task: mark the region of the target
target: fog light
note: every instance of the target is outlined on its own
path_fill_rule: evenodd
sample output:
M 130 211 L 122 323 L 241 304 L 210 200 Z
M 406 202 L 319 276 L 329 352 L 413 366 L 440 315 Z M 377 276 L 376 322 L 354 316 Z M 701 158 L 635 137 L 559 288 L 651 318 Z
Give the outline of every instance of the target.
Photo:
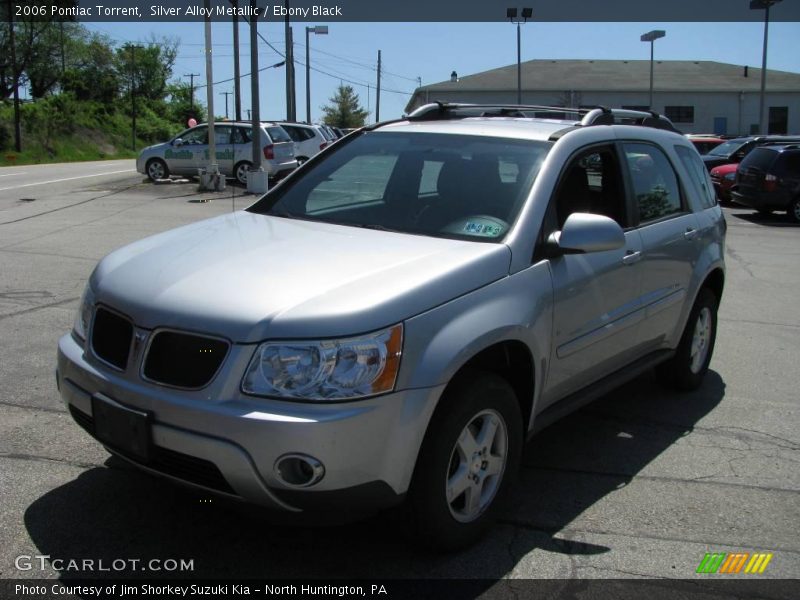
M 309 487 L 319 482 L 324 477 L 325 469 L 321 462 L 313 457 L 301 454 L 289 454 L 281 456 L 276 462 L 274 468 L 275 474 L 280 481 L 288 486 L 298 488 Z

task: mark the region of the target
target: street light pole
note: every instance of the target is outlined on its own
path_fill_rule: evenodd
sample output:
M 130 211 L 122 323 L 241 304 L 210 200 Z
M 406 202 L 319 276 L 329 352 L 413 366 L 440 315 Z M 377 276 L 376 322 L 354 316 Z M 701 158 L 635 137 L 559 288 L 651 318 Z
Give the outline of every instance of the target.
M 771 6 L 782 0 L 751 0 L 749 8 L 753 10 L 765 9 L 762 60 L 759 108 L 759 133 L 765 134 L 768 133 L 768 127 L 765 128 L 765 93 L 766 77 L 767 59 L 769 12 Z
M 507 8 L 507 17 L 512 24 L 516 24 L 517 28 L 517 104 L 522 104 L 521 83 L 521 25 L 527 22 L 527 21 L 532 15 L 532 8 L 521 8 L 521 17 L 518 17 L 518 8 Z
M 648 108 L 652 111 L 653 103 L 654 79 L 654 40 L 665 37 L 666 34 L 664 30 L 653 30 L 641 35 L 640 41 L 650 43 L 650 72 L 649 95 L 649 99 Z
M 310 33 L 313 33 L 317 35 L 328 35 L 328 26 L 318 26 L 310 27 L 306 26 L 305 29 L 306 55 L 306 63 L 305 67 L 306 75 L 306 122 L 310 124 L 311 120 L 310 84 L 310 42 L 309 44 Z

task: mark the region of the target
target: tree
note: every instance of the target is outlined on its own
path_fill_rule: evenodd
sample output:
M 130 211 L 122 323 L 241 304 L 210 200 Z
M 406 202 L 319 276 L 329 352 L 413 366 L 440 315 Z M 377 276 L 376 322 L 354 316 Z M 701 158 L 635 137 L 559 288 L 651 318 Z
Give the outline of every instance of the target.
M 340 85 L 335 95 L 329 99 L 330 104 L 321 108 L 325 114 L 323 121 L 326 125 L 342 128 L 354 128 L 363 126 L 368 115 L 368 111 L 359 105 L 359 97 L 351 86 Z

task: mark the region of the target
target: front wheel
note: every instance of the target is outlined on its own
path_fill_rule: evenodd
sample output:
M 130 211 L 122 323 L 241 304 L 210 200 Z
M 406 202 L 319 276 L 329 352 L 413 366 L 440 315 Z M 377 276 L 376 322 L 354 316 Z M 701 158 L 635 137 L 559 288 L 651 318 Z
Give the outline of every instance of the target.
M 148 161 L 146 165 L 146 172 L 148 177 L 153 181 L 165 179 L 169 177 L 169 170 L 166 163 L 162 159 L 154 158 Z
M 800 195 L 792 200 L 787 211 L 789 218 L 796 223 L 800 223 Z
M 247 161 L 241 161 L 235 166 L 234 171 L 234 175 L 236 179 L 239 183 L 243 185 L 247 185 L 247 174 L 251 169 L 251 163 Z
M 506 380 L 492 373 L 479 372 L 460 378 L 445 394 L 428 428 L 416 466 L 409 499 L 416 535 L 424 544 L 440 550 L 452 550 L 466 546 L 478 540 L 492 524 L 518 468 L 522 445 L 522 422 L 519 405 L 513 390 Z
M 708 289 L 703 287 L 698 294 L 675 354 L 670 360 L 658 366 L 657 373 L 661 382 L 669 387 L 686 391 L 697 389 L 701 384 L 708 369 L 713 352 L 716 337 L 718 298 Z

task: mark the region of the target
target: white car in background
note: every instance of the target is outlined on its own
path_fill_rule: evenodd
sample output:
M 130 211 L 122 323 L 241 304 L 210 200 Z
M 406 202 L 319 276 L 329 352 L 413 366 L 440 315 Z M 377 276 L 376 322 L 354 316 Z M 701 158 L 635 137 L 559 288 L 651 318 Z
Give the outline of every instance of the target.
M 321 129 L 315 126 L 300 123 L 281 122 L 276 123 L 285 130 L 294 143 L 295 154 L 298 164 L 301 164 L 315 155 L 323 149 L 330 143 L 327 137 L 323 134 Z
M 208 125 L 201 124 L 181 132 L 170 141 L 148 147 L 142 150 L 137 160 L 137 171 L 147 175 L 153 181 L 169 178 L 170 174 L 196 176 L 199 170 L 207 167 L 209 163 Z M 222 174 L 236 179 L 239 183 L 246 184 L 247 172 L 252 168 L 252 124 L 248 122 L 225 122 L 215 123 L 214 129 L 216 161 Z M 262 166 L 272 180 L 280 179 L 297 167 L 292 140 L 281 127 L 273 123 L 261 123 L 260 147 L 263 154 Z

